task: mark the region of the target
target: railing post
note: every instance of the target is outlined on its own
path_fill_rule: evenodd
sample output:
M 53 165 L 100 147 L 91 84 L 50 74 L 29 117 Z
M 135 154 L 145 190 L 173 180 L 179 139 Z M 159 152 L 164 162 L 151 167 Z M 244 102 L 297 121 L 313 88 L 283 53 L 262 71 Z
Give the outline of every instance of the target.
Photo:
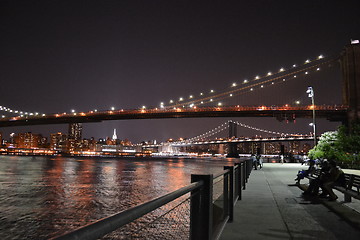
M 252 162 L 253 164 L 252 159 L 248 159 L 246 160 L 247 164 L 247 173 L 246 178 L 248 179 L 252 170 L 253 167 Z
M 227 206 L 227 211 L 225 211 L 229 216 L 229 222 L 231 222 L 233 221 L 234 209 L 234 166 L 224 166 L 224 170 L 229 170 L 229 173 L 225 175 L 228 176 L 226 178 L 226 180 L 224 175 L 224 201 Z M 226 193 L 227 199 L 225 199 L 225 193 Z
M 234 191 L 238 193 L 237 194 L 238 199 L 236 200 L 240 200 L 242 199 L 242 195 L 243 179 L 243 162 L 239 162 L 241 163 L 236 163 L 237 167 L 237 170 L 235 172 L 235 185 L 234 185 L 236 190 Z
M 351 173 L 350 178 L 348 184 L 346 185 L 346 189 L 351 189 L 354 181 L 354 175 L 352 174 Z M 351 202 L 352 200 L 350 195 L 345 193 L 344 194 L 344 202 Z
M 247 178 L 247 166 L 248 164 L 246 160 L 244 160 L 243 165 L 242 171 L 243 181 L 243 190 L 247 189 L 246 188 Z
M 195 175 L 191 174 L 191 182 L 201 181 L 205 182 L 201 189 L 197 191 L 195 190 L 191 192 L 190 213 L 190 239 L 210 240 L 212 238 L 213 212 L 212 204 L 213 198 L 213 175 Z

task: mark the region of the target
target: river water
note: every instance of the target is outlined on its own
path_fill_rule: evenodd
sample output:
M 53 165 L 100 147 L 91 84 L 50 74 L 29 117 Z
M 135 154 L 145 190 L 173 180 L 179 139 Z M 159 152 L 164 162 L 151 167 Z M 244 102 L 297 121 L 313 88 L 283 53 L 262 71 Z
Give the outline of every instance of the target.
M 47 239 L 59 235 L 134 206 L 182 187 L 190 183 L 190 174 L 198 174 L 217 173 L 222 171 L 224 165 L 232 165 L 237 160 L 227 159 L 192 159 L 126 158 L 87 158 L 7 156 L 0 156 L 0 239 Z

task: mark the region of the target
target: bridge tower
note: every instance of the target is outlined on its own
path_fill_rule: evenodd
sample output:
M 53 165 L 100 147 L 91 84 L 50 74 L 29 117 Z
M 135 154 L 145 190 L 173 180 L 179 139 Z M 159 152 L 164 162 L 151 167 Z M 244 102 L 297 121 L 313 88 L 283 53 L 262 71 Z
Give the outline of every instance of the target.
M 232 142 L 228 143 L 228 153 L 226 157 L 231 158 L 239 158 L 239 154 L 237 148 L 237 143 L 230 143 Z M 237 136 L 237 125 L 234 121 L 233 123 L 231 120 L 228 122 L 229 126 L 229 139 L 238 137 Z
M 341 55 L 340 60 L 342 73 L 343 77 L 342 101 L 344 105 L 348 105 L 349 107 L 347 118 L 347 123 L 351 128 L 351 123 L 355 121 L 360 120 L 360 46 L 359 41 L 352 41 L 352 44 L 346 45 Z

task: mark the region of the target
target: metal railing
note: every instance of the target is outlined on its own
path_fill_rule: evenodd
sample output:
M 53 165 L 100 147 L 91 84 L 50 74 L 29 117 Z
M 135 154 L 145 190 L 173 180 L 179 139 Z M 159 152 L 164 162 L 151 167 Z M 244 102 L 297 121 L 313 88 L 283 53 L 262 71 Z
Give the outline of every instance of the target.
M 170 232 L 177 229 L 177 227 L 169 227 L 169 220 L 178 208 L 189 203 L 189 215 L 180 216 L 183 218 L 190 218 L 184 220 L 189 224 L 187 232 L 183 235 L 190 239 L 218 239 L 220 236 L 227 222 L 233 222 L 234 206 L 236 202 L 242 198 L 242 192 L 252 169 L 252 164 L 251 160 L 244 160 L 234 166 L 225 166 L 223 171 L 216 175 L 211 174 L 205 175 L 191 175 L 191 184 L 163 196 L 100 220 L 63 235 L 53 238 L 57 240 L 69 239 L 98 239 L 148 214 L 169 203 L 189 194 L 190 196 L 165 213 L 136 231 L 134 236 L 127 236 L 127 239 L 140 239 L 145 233 L 146 239 L 170 239 L 175 239 L 180 236 Z M 218 180 L 222 183 L 222 194 L 215 198 L 213 194 L 214 180 Z M 161 222 L 161 218 L 167 218 L 167 223 Z M 165 225 L 167 234 L 161 232 Z M 153 228 L 153 231 L 148 231 L 148 228 Z M 151 238 L 150 234 L 156 234 Z M 185 239 L 182 235 L 181 239 Z

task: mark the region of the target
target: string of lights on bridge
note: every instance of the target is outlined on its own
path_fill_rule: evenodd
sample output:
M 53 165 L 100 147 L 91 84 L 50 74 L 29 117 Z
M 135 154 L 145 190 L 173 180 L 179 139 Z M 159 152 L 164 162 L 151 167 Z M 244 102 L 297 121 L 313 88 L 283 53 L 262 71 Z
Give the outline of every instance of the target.
M 168 108 L 185 107 L 196 108 L 197 105 L 202 105 L 206 103 L 215 103 L 220 100 L 233 97 L 247 92 L 251 92 L 257 89 L 255 88 L 261 89 L 275 84 L 284 82 L 287 80 L 299 78 L 300 74 L 307 75 L 321 70 L 320 66 L 328 63 L 334 61 L 334 59 L 326 60 L 323 55 L 319 55 L 317 58 L 312 60 L 308 59 L 301 65 L 294 64 L 291 68 L 286 69 L 282 67 L 276 72 L 268 72 L 264 75 L 256 75 L 253 80 L 245 79 L 240 83 L 234 82 L 223 92 L 217 93 L 213 88 L 209 91 L 205 92 L 201 92 L 197 95 L 190 94 L 188 98 L 183 97 L 179 97 L 177 101 L 172 99 L 168 101 L 169 104 L 167 105 L 163 102 L 160 103 L 160 108 Z M 221 102 L 217 102 L 217 106 L 221 106 L 224 104 Z M 143 109 L 147 107 L 142 106 Z
M 236 121 L 237 122 L 230 120 L 226 122 L 225 122 L 210 130 L 204 133 L 194 137 L 181 141 L 176 142 L 176 143 L 187 142 L 192 142 L 199 141 L 217 134 L 224 131 L 229 128 L 230 121 L 234 123 L 238 126 L 246 128 L 253 130 L 262 132 L 275 135 L 283 136 L 288 137 L 286 136 L 298 137 L 302 137 L 309 136 L 305 134 L 301 134 L 277 132 L 264 129 L 255 127 Z
M 4 106 L 0 106 L 0 111 L 7 112 L 11 114 L 16 114 L 22 117 L 25 116 L 46 116 L 45 114 L 36 112 L 31 112 L 19 110 L 15 110 L 9 107 Z M 3 118 L 4 118 L 7 116 L 5 115 L 0 116 Z
M 301 65 L 294 64 L 291 68 L 286 69 L 282 67 L 276 72 L 269 72 L 264 75 L 256 75 L 253 80 L 246 79 L 239 83 L 235 82 L 231 84 L 231 86 L 223 91 L 217 93 L 213 88 L 206 95 L 204 91 L 196 95 L 190 95 L 186 100 L 184 97 L 180 97 L 178 101 L 170 100 L 168 105 L 165 106 L 164 102 L 160 102 L 160 109 L 167 109 L 183 107 L 195 108 L 199 105 L 202 105 L 208 103 L 214 104 L 220 107 L 224 104 L 218 100 L 232 97 L 259 89 L 266 88 L 264 87 L 284 82 L 289 79 L 296 79 L 300 74 L 307 75 L 321 70 L 320 66 L 328 63 L 334 61 L 333 57 L 329 60 L 325 59 L 323 55 L 319 55 L 317 58 L 312 60 L 308 59 Z M 45 117 L 46 114 L 37 112 L 33 112 L 21 110 L 16 110 L 6 106 L 0 106 L 0 111 L 5 112 L 11 115 L 16 115 L 19 117 Z M 124 111 L 122 109 L 118 110 L 114 107 L 110 107 L 111 111 Z M 70 114 L 77 115 L 76 111 L 72 109 Z M 145 110 L 147 106 L 142 106 L 141 109 Z M 0 117 L 3 118 L 7 118 L 5 114 Z M 96 109 L 90 112 L 97 112 Z M 59 112 L 58 115 L 62 115 Z M 66 116 L 66 113 L 62 114 Z

